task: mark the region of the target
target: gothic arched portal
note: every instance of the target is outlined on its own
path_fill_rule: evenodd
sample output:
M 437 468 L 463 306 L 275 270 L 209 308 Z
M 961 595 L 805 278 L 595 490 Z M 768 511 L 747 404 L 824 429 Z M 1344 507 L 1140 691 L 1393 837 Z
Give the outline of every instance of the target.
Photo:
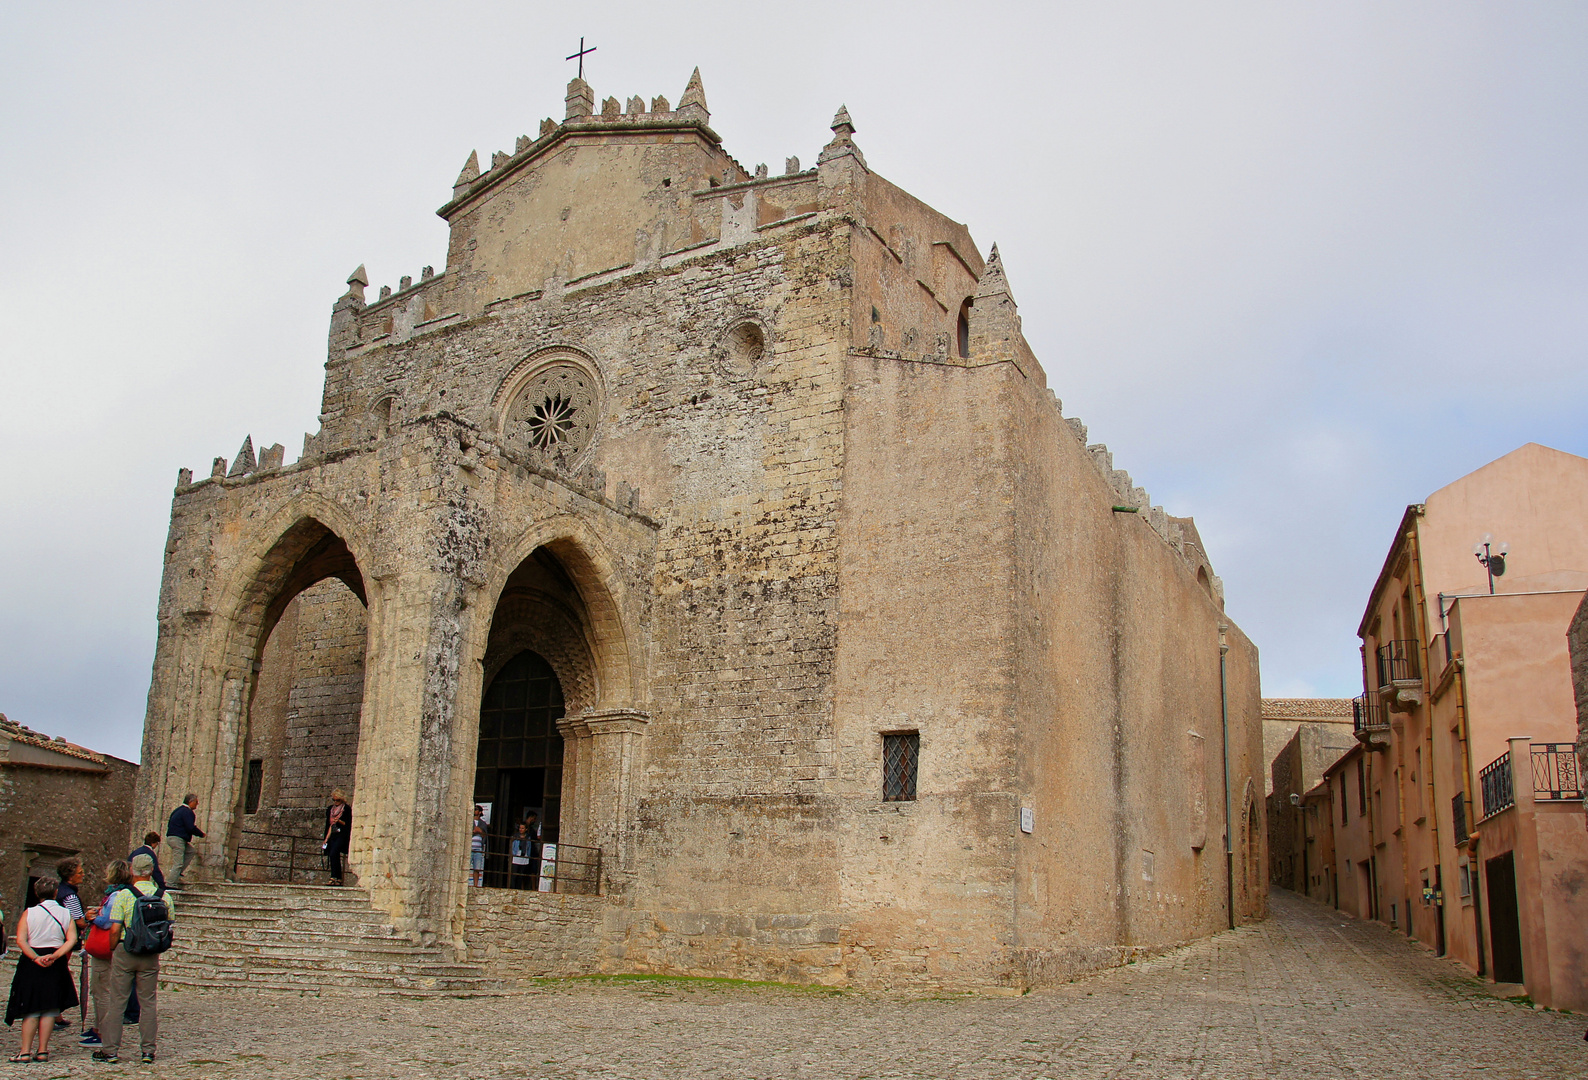
M 497 671 L 482 699 L 474 791 L 475 804 L 490 804 L 490 852 L 505 852 L 511 834 L 531 810 L 541 817 L 546 842 L 556 842 L 560 817 L 563 741 L 556 722 L 566 713 L 560 680 L 546 659 L 532 650 L 522 650 L 512 657 Z M 487 861 L 486 885 L 505 885 L 505 866 L 499 857 Z
M 307 854 L 321 829 L 320 816 L 333 787 L 356 799 L 355 777 L 361 727 L 368 626 L 366 583 L 344 538 L 317 519 L 305 515 L 288 528 L 263 556 L 235 611 L 230 648 L 235 667 L 253 675 L 237 693 L 239 739 L 221 741 L 236 757 L 221 764 L 232 779 L 227 800 L 231 823 L 222 842 L 232 873 L 241 880 L 286 881 L 317 865 Z M 285 851 L 288 836 L 307 840 L 304 858 L 294 864 Z

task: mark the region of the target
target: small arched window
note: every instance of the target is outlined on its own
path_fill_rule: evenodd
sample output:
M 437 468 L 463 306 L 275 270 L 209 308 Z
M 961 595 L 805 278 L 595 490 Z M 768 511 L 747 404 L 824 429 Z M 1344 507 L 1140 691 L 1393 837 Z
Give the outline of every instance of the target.
M 972 300 L 968 298 L 961 304 L 957 321 L 957 355 L 963 359 L 968 359 L 970 355 L 970 341 L 969 312 L 972 305 Z
M 370 429 L 374 438 L 383 439 L 389 434 L 390 430 L 393 402 L 392 396 L 386 396 L 379 400 L 370 410 Z

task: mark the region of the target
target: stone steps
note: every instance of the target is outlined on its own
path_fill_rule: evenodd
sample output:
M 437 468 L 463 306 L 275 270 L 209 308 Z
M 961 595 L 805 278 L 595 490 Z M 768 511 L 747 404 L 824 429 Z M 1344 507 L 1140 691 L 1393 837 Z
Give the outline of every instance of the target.
M 365 915 L 355 919 L 339 919 L 316 915 L 298 917 L 290 915 L 264 917 L 206 912 L 196 912 L 180 909 L 175 913 L 180 925 L 213 935 L 229 935 L 264 938 L 268 936 L 304 935 L 341 940 L 357 940 L 386 945 L 407 941 L 390 925 L 368 925 Z
M 161 985 L 170 989 L 215 988 L 288 992 L 312 995 L 327 993 L 390 993 L 424 996 L 494 996 L 506 990 L 476 965 L 456 963 L 449 949 L 417 945 L 401 935 L 362 889 L 335 886 L 202 883 L 177 892 L 174 897 L 177 932 L 177 946 L 161 960 Z

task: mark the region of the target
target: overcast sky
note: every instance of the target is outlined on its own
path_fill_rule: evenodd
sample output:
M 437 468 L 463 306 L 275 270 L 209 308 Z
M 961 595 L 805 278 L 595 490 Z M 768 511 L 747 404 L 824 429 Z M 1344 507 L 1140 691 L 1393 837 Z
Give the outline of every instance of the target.
M 1029 338 L 1065 406 L 1170 513 L 1194 515 L 1227 590 L 1227 611 L 1260 646 L 1265 696 L 1351 695 L 1361 691 L 1355 626 L 1404 505 L 1529 440 L 1588 455 L 1588 4 L 1349 3 L 881 3 L 407 4 L 0 4 L 0 711 L 34 728 L 136 759 L 154 644 L 157 591 L 171 490 L 181 465 L 205 476 L 212 457 L 282 441 L 292 461 L 317 418 L 330 307 L 360 262 L 376 286 L 445 262 L 445 226 L 434 214 L 470 151 L 509 150 L 545 116 L 559 117 L 579 35 L 598 47 L 585 71 L 598 96 L 679 96 L 699 64 L 716 129 L 742 164 L 814 161 L 837 105 L 847 103 L 870 167 L 970 227 L 983 252 L 998 241 Z

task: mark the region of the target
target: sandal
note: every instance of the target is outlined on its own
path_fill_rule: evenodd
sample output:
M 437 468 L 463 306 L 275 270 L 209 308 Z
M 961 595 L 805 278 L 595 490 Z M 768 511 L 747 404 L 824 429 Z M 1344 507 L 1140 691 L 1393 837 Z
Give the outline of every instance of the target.
M 35 1053 L 32 1057 L 32 1061 L 37 1062 L 48 1062 L 50 1056 L 48 1051 Z
M 31 1053 L 24 1052 L 20 1052 L 9 1059 L 10 1063 L 30 1063 L 35 1059 Z

